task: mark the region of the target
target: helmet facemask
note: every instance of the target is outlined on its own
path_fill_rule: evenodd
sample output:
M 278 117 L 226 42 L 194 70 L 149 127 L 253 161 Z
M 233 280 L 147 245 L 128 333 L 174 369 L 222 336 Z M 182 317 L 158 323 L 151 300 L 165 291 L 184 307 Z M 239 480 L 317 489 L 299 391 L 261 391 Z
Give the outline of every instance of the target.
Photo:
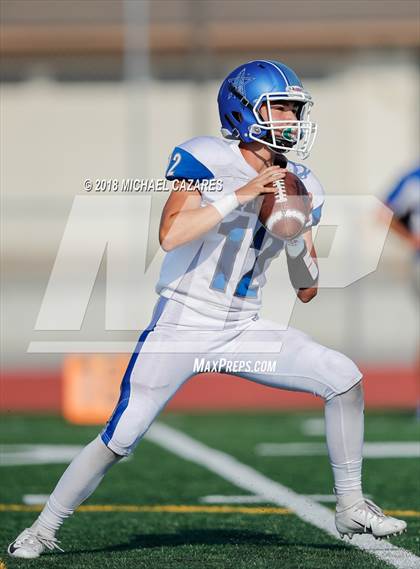
M 310 111 L 313 104 L 310 95 L 302 90 L 293 87 L 287 92 L 264 93 L 260 96 L 253 107 L 253 113 L 257 122 L 249 127 L 249 138 L 268 146 L 275 152 L 283 153 L 294 150 L 300 158 L 304 159 L 308 156 L 314 143 L 317 131 L 317 125 L 309 120 Z M 300 102 L 301 106 L 298 112 L 296 120 L 273 120 L 272 113 L 272 105 L 279 101 Z M 265 104 L 267 109 L 267 116 L 268 120 L 263 120 L 260 111 L 263 104 Z

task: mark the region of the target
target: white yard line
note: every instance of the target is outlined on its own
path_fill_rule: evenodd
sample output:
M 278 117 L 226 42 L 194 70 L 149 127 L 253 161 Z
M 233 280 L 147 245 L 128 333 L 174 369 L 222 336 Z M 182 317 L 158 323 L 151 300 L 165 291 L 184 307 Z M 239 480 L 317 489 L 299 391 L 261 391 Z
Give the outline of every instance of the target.
M 381 458 L 420 458 L 420 443 L 416 441 L 410 441 L 408 442 L 365 442 L 363 449 L 363 456 L 370 459 Z M 258 455 L 263 456 L 318 456 L 327 455 L 327 448 L 325 443 L 312 443 L 304 442 L 302 443 L 261 443 L 257 444 L 255 450 Z
M 22 499 L 22 503 L 26 505 L 44 505 L 48 501 L 49 495 L 41 494 L 24 494 Z
M 333 494 L 309 494 L 305 496 L 317 502 L 323 502 L 334 503 L 335 505 L 336 500 L 336 496 Z M 367 494 L 363 494 L 365 498 L 371 498 L 371 495 Z
M 267 502 L 263 496 L 253 495 L 208 495 L 200 498 L 199 501 L 206 504 L 231 504 L 262 503 Z
M 200 498 L 200 503 L 215 504 L 237 504 L 252 503 L 262 503 L 266 502 L 265 496 L 255 495 L 208 495 Z M 317 502 L 321 502 L 336 503 L 336 496 L 333 494 L 308 494 L 307 497 Z M 363 494 L 367 499 L 372 497 L 368 494 Z
M 332 511 L 312 500 L 295 492 L 283 485 L 270 479 L 251 467 L 240 462 L 230 455 L 210 447 L 173 428 L 156 422 L 147 434 L 147 439 L 185 459 L 203 466 L 237 486 L 255 495 L 263 496 L 269 502 L 292 509 L 296 515 L 306 522 L 326 532 L 337 539 L 338 535 L 334 523 L 334 515 Z M 417 569 L 420 565 L 420 558 L 405 549 L 399 548 L 386 541 L 376 541 L 370 536 L 354 536 L 351 544 L 367 552 L 399 569 Z
M 84 448 L 83 445 L 37 444 L 5 444 L 0 446 L 0 467 L 40 464 L 67 464 Z M 131 459 L 130 456 L 122 459 L 118 464 Z
M 69 463 L 83 448 L 83 446 L 77 445 L 68 445 L 21 444 L 17 445 L 0 445 L 0 466 L 14 466 L 36 464 L 54 464 Z
M 309 418 L 302 421 L 301 425 L 301 429 L 302 433 L 308 436 L 320 436 L 325 435 L 325 423 L 324 418 Z

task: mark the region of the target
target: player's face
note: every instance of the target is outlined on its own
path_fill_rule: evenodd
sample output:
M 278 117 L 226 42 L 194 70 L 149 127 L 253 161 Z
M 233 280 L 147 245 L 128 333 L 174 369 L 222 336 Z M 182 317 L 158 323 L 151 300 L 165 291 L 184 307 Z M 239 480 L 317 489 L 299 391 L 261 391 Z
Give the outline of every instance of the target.
M 270 121 L 274 122 L 279 121 L 296 121 L 300 110 L 300 102 L 288 101 L 284 101 L 274 101 L 270 102 L 270 110 L 268 108 L 266 102 L 261 106 L 260 111 L 263 121 Z M 298 130 L 295 125 L 288 125 L 284 122 L 274 129 L 274 135 L 277 139 L 282 140 L 287 139 L 293 146 L 293 141 L 296 141 Z M 270 112 L 271 110 L 271 118 L 270 116 Z
M 297 116 L 299 111 L 299 103 L 292 101 L 278 101 L 274 102 L 271 102 L 271 121 L 297 120 Z M 260 113 L 264 121 L 270 120 L 267 106 L 264 102 L 260 109 Z

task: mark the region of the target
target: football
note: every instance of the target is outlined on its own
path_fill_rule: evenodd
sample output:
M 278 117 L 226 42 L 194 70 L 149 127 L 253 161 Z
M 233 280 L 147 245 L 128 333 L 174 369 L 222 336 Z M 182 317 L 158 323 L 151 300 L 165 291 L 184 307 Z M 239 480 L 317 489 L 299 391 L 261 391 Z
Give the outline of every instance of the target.
M 259 220 L 271 234 L 279 238 L 287 240 L 294 239 L 301 233 L 304 228 L 310 213 L 311 202 L 310 197 L 303 182 L 295 175 L 291 172 L 287 172 L 285 178 L 274 182 L 279 190 L 274 194 L 270 193 L 263 196 L 259 213 Z

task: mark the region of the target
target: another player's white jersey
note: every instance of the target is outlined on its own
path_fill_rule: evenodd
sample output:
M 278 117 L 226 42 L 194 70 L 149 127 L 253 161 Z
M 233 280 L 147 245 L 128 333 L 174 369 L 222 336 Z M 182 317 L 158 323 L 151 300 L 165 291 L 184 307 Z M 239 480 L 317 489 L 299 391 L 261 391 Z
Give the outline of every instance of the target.
M 285 242 L 268 233 L 258 220 L 259 199 L 240 206 L 204 235 L 167 253 L 164 260 L 156 290 L 161 295 L 183 303 L 205 316 L 219 318 L 224 321 L 250 318 L 259 310 L 261 302 L 261 290 L 266 281 L 265 273 L 272 260 L 282 251 Z M 237 143 L 214 137 L 197 137 L 176 147 L 171 156 L 166 174 L 168 180 L 199 180 L 203 208 L 242 187 L 259 174 L 243 158 Z M 288 169 L 299 177 L 313 196 L 313 224 L 319 223 L 324 196 L 322 186 L 309 169 L 301 165 L 289 161 Z

